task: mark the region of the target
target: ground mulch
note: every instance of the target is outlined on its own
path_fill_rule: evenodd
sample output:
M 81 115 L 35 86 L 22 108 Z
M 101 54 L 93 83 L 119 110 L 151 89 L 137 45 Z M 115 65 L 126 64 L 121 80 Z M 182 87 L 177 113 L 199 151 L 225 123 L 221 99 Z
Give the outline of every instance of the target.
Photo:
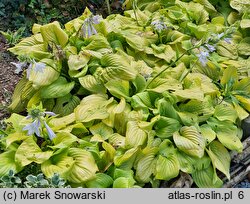
M 20 79 L 22 75 L 21 74 L 17 74 L 13 71 L 15 71 L 15 67 L 9 62 L 17 62 L 17 59 L 13 56 L 7 50 L 9 47 L 5 41 L 3 37 L 0 36 L 0 120 L 4 119 L 4 118 L 8 117 L 9 114 L 7 108 L 11 101 L 11 96 L 13 92 L 16 85 Z

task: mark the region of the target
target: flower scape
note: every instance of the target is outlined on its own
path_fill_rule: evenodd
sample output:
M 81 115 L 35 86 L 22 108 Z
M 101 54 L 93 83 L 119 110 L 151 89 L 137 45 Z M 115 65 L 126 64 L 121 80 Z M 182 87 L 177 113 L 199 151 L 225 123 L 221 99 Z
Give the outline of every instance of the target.
M 219 12 L 208 0 L 181 1 L 177 0 L 140 1 L 126 0 L 124 15 L 112 14 L 105 18 L 91 13 L 87 8 L 83 14 L 62 26 L 57 21 L 44 25 L 35 24 L 32 29 L 33 35 L 24 39 L 8 50 L 19 57 L 20 63 L 14 64 L 23 77 L 16 87 L 9 108 L 13 114 L 6 120 L 7 128 L 1 131 L 0 176 L 7 176 L 10 170 L 15 174 L 21 172 L 30 164 L 36 164 L 47 178 L 52 178 L 54 174 L 58 175 L 73 187 L 124 188 L 152 186 L 159 187 L 162 181 L 170 181 L 178 177 L 181 172 L 189 174 L 197 187 L 222 187 L 224 181 L 217 175 L 224 174 L 230 181 L 230 151 L 242 152 L 243 147 L 241 141 L 242 136 L 241 121 L 249 116 L 250 108 L 250 31 L 250 4 L 244 3 L 249 1 L 231 0 L 226 13 Z

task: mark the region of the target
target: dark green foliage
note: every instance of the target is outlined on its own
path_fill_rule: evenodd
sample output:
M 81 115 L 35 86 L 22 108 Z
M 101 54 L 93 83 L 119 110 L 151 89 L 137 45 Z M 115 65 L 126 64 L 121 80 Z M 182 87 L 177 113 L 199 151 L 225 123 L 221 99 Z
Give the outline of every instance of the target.
M 56 20 L 63 24 L 76 17 L 82 14 L 85 8 L 88 7 L 94 13 L 99 13 L 105 16 L 108 14 L 107 4 L 106 6 L 105 0 L 89 0 L 91 1 L 83 0 L 0 0 L 0 30 L 4 31 L 11 30 L 16 30 L 21 27 L 27 27 L 26 32 L 23 36 L 28 35 L 28 31 L 30 31 L 33 24 L 35 23 L 42 24 L 46 24 Z M 108 2 L 110 2 L 111 10 L 115 12 L 120 11 L 123 0 L 113 0 Z

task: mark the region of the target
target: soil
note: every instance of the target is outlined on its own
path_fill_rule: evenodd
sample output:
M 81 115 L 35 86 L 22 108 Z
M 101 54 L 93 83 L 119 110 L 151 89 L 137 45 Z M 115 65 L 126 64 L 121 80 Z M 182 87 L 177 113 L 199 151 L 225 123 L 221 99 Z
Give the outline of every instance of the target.
M 9 46 L 6 43 L 3 37 L 0 34 L 0 120 L 4 119 L 4 118 L 8 117 L 9 114 L 7 108 L 8 106 L 11 102 L 11 96 L 13 92 L 16 85 L 20 79 L 21 78 L 21 74 L 17 74 L 14 72 L 16 67 L 9 62 L 17 62 L 17 59 L 13 56 L 7 50 Z

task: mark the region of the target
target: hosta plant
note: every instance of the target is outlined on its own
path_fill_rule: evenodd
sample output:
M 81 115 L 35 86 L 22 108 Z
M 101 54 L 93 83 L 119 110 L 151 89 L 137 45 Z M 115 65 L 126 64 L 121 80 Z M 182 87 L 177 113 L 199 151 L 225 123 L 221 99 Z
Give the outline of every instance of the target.
M 34 24 L 33 35 L 25 39 L 9 50 L 18 56 L 23 72 L 23 77 L 16 87 L 10 109 L 14 113 L 6 121 L 8 125 L 1 141 L 5 151 L 0 154 L 0 176 L 6 175 L 11 170 L 16 173 L 21 171 L 31 163 L 39 164 L 44 175 L 50 179 L 56 172 L 73 187 L 112 187 L 117 188 L 142 187 L 149 183 L 154 187 L 160 186 L 160 181 L 168 181 L 177 177 L 181 171 L 190 174 L 198 187 L 220 187 L 224 184 L 217 173 L 220 172 L 230 179 L 230 151 L 242 152 L 242 139 L 241 121 L 249 116 L 250 106 L 249 49 L 250 45 L 248 27 L 248 5 L 235 0 L 228 1 L 228 13 L 219 13 L 208 0 L 172 1 L 126 1 L 126 10 L 123 16 L 119 14 L 111 15 L 104 19 L 99 16 L 94 16 L 87 8 L 82 16 L 67 23 L 62 28 L 58 22 L 42 25 Z M 28 109 L 27 116 L 21 114 Z

